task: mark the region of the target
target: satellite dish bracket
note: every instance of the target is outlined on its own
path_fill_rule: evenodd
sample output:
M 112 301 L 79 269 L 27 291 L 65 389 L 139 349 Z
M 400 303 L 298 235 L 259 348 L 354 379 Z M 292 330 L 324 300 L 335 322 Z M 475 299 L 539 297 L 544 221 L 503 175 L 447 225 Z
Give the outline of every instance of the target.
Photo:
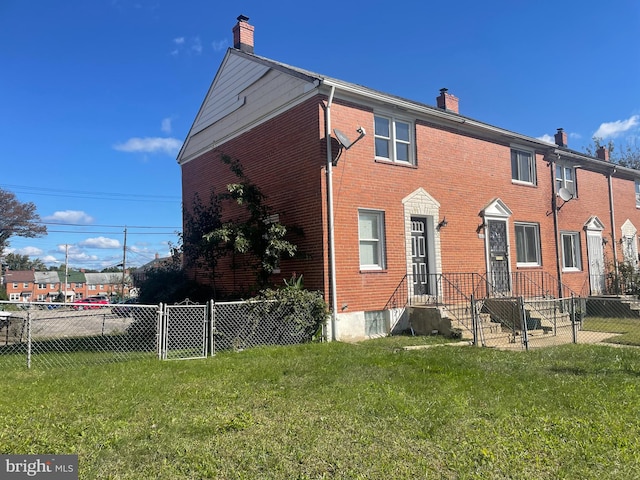
M 343 150 L 348 150 L 366 135 L 366 133 L 363 127 L 358 127 L 357 131 L 359 135 L 352 143 L 346 135 L 341 131 L 337 129 L 333 130 L 336 138 L 341 147 L 339 152 L 336 158 L 332 162 L 333 166 L 336 166 Z
M 567 189 L 563 187 L 562 187 L 558 190 L 557 195 L 563 202 L 562 204 L 556 207 L 557 212 L 558 211 L 568 202 L 574 198 L 574 194 Z

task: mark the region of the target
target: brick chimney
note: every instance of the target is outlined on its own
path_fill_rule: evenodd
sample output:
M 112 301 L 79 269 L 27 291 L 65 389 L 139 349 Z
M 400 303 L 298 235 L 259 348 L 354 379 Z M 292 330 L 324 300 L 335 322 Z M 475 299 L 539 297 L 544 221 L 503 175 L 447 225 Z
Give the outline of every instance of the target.
M 560 147 L 566 147 L 568 146 L 567 141 L 567 136 L 566 132 L 564 132 L 563 128 L 558 128 L 556 133 L 554 137 L 556 145 Z
M 243 15 L 237 17 L 238 23 L 233 27 L 234 47 L 235 48 L 248 53 L 254 53 L 254 27 L 248 24 L 249 18 Z
M 447 88 L 440 89 L 440 96 L 436 97 L 437 103 L 437 107 L 441 109 L 455 113 L 459 113 L 459 99 L 453 95 L 449 93 Z
M 604 161 L 608 162 L 610 161 L 609 154 L 609 149 L 604 146 L 599 146 L 596 152 L 597 158 Z

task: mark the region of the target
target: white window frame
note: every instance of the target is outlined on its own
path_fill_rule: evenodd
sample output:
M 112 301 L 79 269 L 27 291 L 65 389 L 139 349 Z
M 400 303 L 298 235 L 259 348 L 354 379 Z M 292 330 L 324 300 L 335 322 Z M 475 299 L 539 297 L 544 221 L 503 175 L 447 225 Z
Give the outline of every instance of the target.
M 21 297 L 20 293 L 10 293 L 9 296 L 9 301 L 15 302 L 16 301 L 20 301 L 20 297 Z
M 636 208 L 640 208 L 640 182 L 639 180 L 635 180 L 635 192 L 636 204 Z
M 525 185 L 537 185 L 536 160 L 535 152 L 532 150 L 516 146 L 511 146 L 510 154 L 511 174 L 512 182 Z M 517 157 L 514 163 L 514 154 L 525 154 L 529 156 L 528 166 L 527 170 L 530 180 L 523 179 L 524 175 L 521 168 L 520 157 Z
M 514 224 L 516 236 L 516 265 L 520 267 L 537 266 L 541 266 L 540 227 L 537 223 L 518 222 Z M 534 245 L 532 246 L 527 243 L 528 237 L 525 232 L 529 229 L 533 229 L 535 234 L 534 237 Z M 530 253 L 534 253 L 535 261 L 520 260 L 521 254 L 522 252 L 528 258 Z M 519 229 L 523 229 L 524 236 L 520 236 Z M 522 238 L 525 243 L 524 245 L 520 245 L 520 238 Z M 524 247 L 525 251 L 521 252 L 521 248 Z M 530 252 L 531 248 L 533 248 L 534 252 Z
M 359 262 L 361 270 L 382 270 L 386 268 L 385 237 L 385 233 L 384 212 L 379 210 L 363 209 L 358 209 L 358 227 L 359 249 Z M 371 232 L 371 237 L 362 227 L 364 221 L 368 218 L 375 219 L 375 225 Z M 363 263 L 363 257 L 369 250 L 373 250 L 373 262 L 369 263 Z
M 580 236 L 579 232 L 565 232 L 561 232 L 562 263 L 562 271 L 582 271 L 581 258 L 581 251 Z M 565 239 L 570 239 L 571 245 L 571 258 L 567 255 L 568 253 L 566 247 Z M 573 260 L 570 265 L 567 264 L 572 258 Z
M 392 162 L 407 165 L 414 165 L 414 124 L 410 121 L 390 115 L 380 114 L 374 114 L 374 147 L 376 160 Z M 387 121 L 389 125 L 389 131 L 384 134 L 376 130 L 376 124 L 378 119 L 383 119 Z M 378 150 L 377 145 L 379 141 L 383 141 L 387 143 L 389 156 L 387 157 L 378 155 Z M 407 152 L 407 160 L 398 159 L 398 145 L 406 146 Z M 406 125 L 408 138 L 399 138 L 397 126 L 399 124 Z
M 566 164 L 560 163 L 556 163 L 556 189 L 564 188 L 571 192 L 574 197 L 577 197 L 576 179 L 576 175 L 577 171 L 574 167 Z M 567 179 L 567 175 L 568 171 L 571 172 L 571 179 Z

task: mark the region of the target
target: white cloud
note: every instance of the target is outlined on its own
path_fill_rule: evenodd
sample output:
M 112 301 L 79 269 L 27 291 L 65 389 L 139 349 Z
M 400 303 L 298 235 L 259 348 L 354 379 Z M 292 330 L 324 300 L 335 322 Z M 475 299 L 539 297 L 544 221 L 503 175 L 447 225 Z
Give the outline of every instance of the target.
M 167 134 L 171 133 L 172 127 L 172 122 L 171 118 L 166 118 L 162 120 L 161 127 L 162 132 Z
M 94 218 L 82 211 L 68 210 L 64 211 L 58 211 L 51 215 L 43 218 L 46 222 L 55 223 L 66 223 L 86 225 L 90 224 L 94 222 Z
M 555 142 L 554 136 L 548 134 L 544 134 L 543 136 L 537 137 L 537 139 L 551 144 L 554 144 Z
M 42 254 L 43 252 L 42 250 L 36 247 L 30 247 L 29 246 L 25 247 L 16 249 L 13 249 L 11 253 L 22 255 L 25 255 L 31 257 L 36 257 Z
M 625 120 L 619 120 L 612 122 L 608 122 L 602 123 L 598 129 L 593 135 L 593 137 L 600 138 L 614 138 L 640 125 L 640 115 L 634 115 Z
M 198 37 L 194 37 L 188 40 L 183 37 L 177 37 L 173 39 L 173 41 L 175 48 L 172 49 L 170 53 L 175 56 L 183 52 L 190 54 L 201 55 L 203 48 L 201 39 Z
M 195 37 L 197 38 L 194 38 L 193 42 L 190 47 L 191 51 L 198 55 L 201 54 L 202 50 L 202 46 L 201 41 L 199 37 Z
M 221 41 L 216 41 L 212 42 L 211 47 L 212 45 L 213 50 L 217 52 L 221 51 L 225 49 L 227 45 L 227 41 L 225 40 L 219 40 Z
M 167 138 L 151 137 L 141 138 L 135 137 L 126 141 L 126 142 L 114 145 L 114 149 L 125 152 L 136 153 L 154 153 L 158 152 L 170 155 L 176 155 L 183 144 L 180 140 L 173 138 Z
M 51 255 L 47 255 L 45 256 L 40 258 L 43 262 L 44 263 L 48 265 L 54 264 L 58 264 L 62 263 L 62 262 L 58 260 L 55 256 Z
M 112 239 L 100 236 L 102 237 L 90 238 L 85 240 L 78 243 L 79 246 L 90 248 L 107 249 L 111 249 L 120 248 L 120 242 L 116 239 Z

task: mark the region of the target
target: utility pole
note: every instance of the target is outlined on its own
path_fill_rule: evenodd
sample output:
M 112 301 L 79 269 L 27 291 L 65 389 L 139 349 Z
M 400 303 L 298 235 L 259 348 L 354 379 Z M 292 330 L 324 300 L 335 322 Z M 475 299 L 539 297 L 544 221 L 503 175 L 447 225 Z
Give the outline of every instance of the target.
M 68 284 L 68 244 L 65 244 L 65 266 L 64 287 L 64 298 L 63 303 L 67 304 Z
M 121 293 L 121 300 L 124 300 L 125 293 L 125 284 L 126 254 L 127 234 L 127 230 L 126 226 L 124 230 L 123 255 L 122 270 Z

